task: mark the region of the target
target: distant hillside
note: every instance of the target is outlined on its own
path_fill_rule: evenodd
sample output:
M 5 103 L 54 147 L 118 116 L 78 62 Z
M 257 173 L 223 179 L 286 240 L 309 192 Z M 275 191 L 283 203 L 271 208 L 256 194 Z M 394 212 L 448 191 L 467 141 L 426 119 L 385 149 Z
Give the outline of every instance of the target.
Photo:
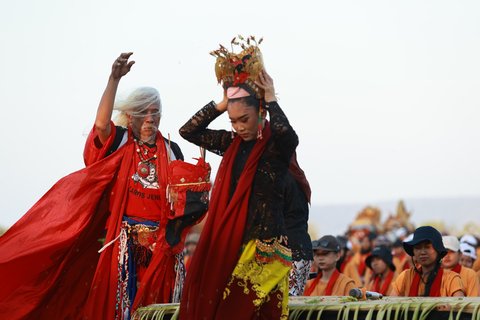
M 418 226 L 431 221 L 441 221 L 452 232 L 461 232 L 466 224 L 470 224 L 471 227 L 480 226 L 480 196 L 476 197 L 454 198 L 422 199 L 403 199 L 407 209 L 412 214 L 411 219 L 414 224 Z M 335 205 L 312 205 L 310 213 L 310 218 L 309 222 L 311 231 L 317 235 L 330 234 L 342 234 L 347 230 L 348 226 L 354 219 L 359 211 L 368 205 L 376 206 L 382 210 L 382 222 L 387 218 L 390 213 L 395 213 L 398 200 L 394 200 L 375 203 Z

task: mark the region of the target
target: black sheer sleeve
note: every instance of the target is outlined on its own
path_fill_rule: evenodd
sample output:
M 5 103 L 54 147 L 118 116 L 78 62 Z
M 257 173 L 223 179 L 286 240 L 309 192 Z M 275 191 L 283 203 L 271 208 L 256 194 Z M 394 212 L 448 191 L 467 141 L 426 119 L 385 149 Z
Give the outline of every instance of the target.
M 297 135 L 294 130 L 291 126 L 286 116 L 276 101 L 267 103 L 267 109 L 269 113 L 270 119 L 270 124 L 272 132 L 272 137 L 277 141 L 276 146 L 279 150 L 281 154 L 288 156 L 288 163 L 290 160 L 290 158 L 298 144 L 299 140 Z
M 207 129 L 207 126 L 215 119 L 223 113 L 218 111 L 215 106 L 215 102 L 211 101 L 199 111 L 180 128 L 179 132 L 182 137 L 188 141 L 196 145 L 204 148 L 218 155 L 222 156 L 232 142 L 232 136 L 231 132 L 224 130 L 217 130 Z

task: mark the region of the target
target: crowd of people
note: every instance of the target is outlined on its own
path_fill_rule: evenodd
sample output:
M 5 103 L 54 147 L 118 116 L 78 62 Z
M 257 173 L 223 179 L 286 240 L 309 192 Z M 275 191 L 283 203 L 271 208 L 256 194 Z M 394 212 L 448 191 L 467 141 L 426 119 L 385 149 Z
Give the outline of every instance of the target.
M 354 227 L 341 235 L 326 235 L 312 241 L 312 262 L 309 272 L 309 279 L 299 288 L 298 281 L 290 281 L 290 296 L 350 296 L 352 289 L 359 288 L 386 296 L 457 296 L 476 297 L 480 296 L 480 260 L 476 256 L 480 252 L 479 239 L 470 233 L 459 237 L 440 232 L 432 226 L 423 226 L 409 231 L 410 225 L 391 230 L 387 236 L 382 232 L 373 228 L 374 223 L 370 223 L 363 228 Z
M 367 291 L 377 293 L 383 296 L 438 297 L 462 296 L 471 297 L 480 297 L 480 262 L 477 258 L 477 253 L 480 249 L 477 238 L 472 235 L 467 234 L 459 238 L 452 235 L 442 235 L 438 230 L 431 226 L 421 226 L 409 234 L 401 232 L 405 235 L 390 241 L 373 231 L 364 230 L 350 232 L 349 237 L 326 235 L 313 242 L 314 263 L 312 270 L 312 278 L 308 281 L 304 295 L 309 296 L 317 295 L 322 296 L 334 295 L 341 296 L 349 295 L 352 288 L 363 288 Z
M 310 185 L 295 156 L 299 138 L 277 100 L 273 79 L 265 70 L 259 46 L 263 39 L 237 37 L 233 39 L 231 52 L 222 46 L 211 54 L 216 57 L 215 72 L 223 92 L 223 99 L 217 103 L 211 100 L 178 129 L 184 139 L 200 147 L 201 156 L 195 165 L 184 162 L 180 146 L 164 136 L 159 129 L 163 106 L 158 91 L 150 87 L 137 88 L 124 100 L 117 100 L 116 94 L 120 81 L 133 68 L 132 53 L 123 53 L 115 60 L 84 150 L 85 168 L 62 178 L 16 223 L 0 239 L 0 273 L 7 275 L 0 290 L 0 314 L 8 314 L 10 319 L 132 319 L 137 308 L 155 303 L 180 303 L 180 319 L 287 319 L 289 296 L 347 295 L 359 286 L 386 296 L 479 296 L 479 265 L 476 261 L 477 242 L 473 236 L 458 239 L 451 236 L 443 236 L 433 227 L 412 228 L 404 218 L 394 219 L 387 232 L 375 227 L 375 210 L 362 216 L 344 236 L 325 235 L 312 242 L 308 233 Z M 214 182 L 210 182 L 210 166 L 204 161 L 206 149 L 223 157 Z M 232 130 L 214 130 L 208 126 L 224 114 L 228 116 Z M 206 216 L 201 234 L 190 231 Z M 232 47 L 241 47 L 236 54 Z

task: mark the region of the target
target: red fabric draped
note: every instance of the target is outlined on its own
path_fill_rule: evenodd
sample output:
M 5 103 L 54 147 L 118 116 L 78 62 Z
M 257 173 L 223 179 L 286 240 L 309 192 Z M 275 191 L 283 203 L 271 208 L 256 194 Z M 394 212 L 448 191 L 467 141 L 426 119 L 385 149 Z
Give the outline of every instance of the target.
M 91 285 L 93 276 L 99 257 L 98 251 L 102 245 L 98 241 L 104 229 L 107 210 L 107 202 L 101 201 L 105 191 L 114 177 L 124 152 L 119 152 L 106 159 L 67 176 L 61 179 L 16 223 L 0 238 L 0 272 L 3 276 L 0 292 L 0 314 L 12 319 L 79 319 Z
M 298 163 L 297 158 L 296 152 L 294 152 L 291 159 L 289 166 L 289 171 L 300 186 L 303 192 L 304 192 L 308 202 L 310 203 L 311 201 L 311 188 L 309 183 L 304 172 L 300 167 Z
M 118 277 L 118 242 L 114 242 L 102 252 L 95 274 L 91 290 L 84 310 L 86 319 L 115 319 L 116 294 Z M 165 228 L 168 216 L 162 215 L 160 220 L 157 238 L 156 249 L 153 253 L 151 262 L 146 270 L 141 283 L 138 287 L 142 288 L 144 283 L 161 274 L 164 285 L 157 287 L 152 294 L 159 302 L 169 302 L 173 288 L 175 275 L 173 271 L 175 262 L 174 251 L 165 244 Z M 125 208 L 128 183 L 131 173 L 132 160 L 136 147 L 131 137 L 126 144 L 122 163 L 112 192 L 114 196 L 112 198 L 113 202 L 110 206 L 112 213 L 107 224 L 107 234 L 105 244 L 117 237 L 120 232 L 123 215 Z M 162 134 L 158 131 L 156 140 L 158 156 L 157 161 L 157 171 L 161 194 L 165 196 L 168 164 L 166 147 Z M 145 290 L 138 290 L 136 300 L 146 296 Z M 168 205 L 165 200 L 164 212 L 168 210 Z M 133 136 L 129 131 L 129 137 Z
M 164 238 L 165 233 L 159 234 L 155 250 L 158 254 L 154 254 L 150 263 L 156 267 L 147 269 L 143 279 L 139 286 L 133 306 L 133 310 L 146 305 L 157 303 L 169 303 L 175 286 L 176 275 L 174 268 L 176 260 L 175 255 L 181 252 L 184 247 L 184 240 L 190 228 L 186 228 L 182 231 L 181 242 L 172 249 Z M 167 218 L 175 218 L 183 215 L 186 204 L 186 189 L 197 192 L 209 191 L 211 186 L 210 182 L 207 182 L 210 174 L 210 165 L 205 162 L 203 158 L 199 158 L 197 164 L 195 165 L 178 160 L 171 162 L 169 166 L 169 193 L 176 193 L 171 205 L 175 208 Z M 185 185 L 179 186 L 176 184 L 184 184 L 187 183 L 198 183 L 195 185 Z M 203 183 L 199 184 L 199 178 L 202 178 Z M 184 267 L 187 268 L 186 262 Z
M 366 269 L 366 263 L 365 258 L 366 260 L 367 255 L 362 255 L 360 258 L 360 262 L 358 266 L 358 272 L 360 276 L 364 276 Z
M 101 148 L 95 147 L 95 135 L 93 130 L 87 140 L 84 157 L 87 167 L 61 179 L 14 225 L 0 238 L 0 274 L 4 275 L 0 289 L 0 314 L 12 319 L 114 319 L 117 277 L 118 244 L 114 243 L 98 255 L 101 244 L 98 240 L 103 237 L 103 233 L 107 228 L 106 243 L 114 239 L 119 233 L 126 198 L 127 182 L 130 177 L 129 171 L 135 150 L 133 140 L 129 140 L 126 145 L 108 157 L 103 158 L 112 143 L 115 131 Z M 171 250 L 155 250 L 149 269 L 165 272 L 164 279 L 171 279 L 170 266 L 172 271 Z M 166 150 L 162 135 L 158 133 L 158 148 L 163 149 L 161 158 L 166 158 Z M 159 162 L 159 175 L 164 179 L 162 170 L 166 170 L 166 160 Z M 157 248 L 165 247 L 157 243 Z
M 350 262 L 351 258 L 351 256 L 347 256 L 343 262 L 341 263 L 340 268 L 340 272 L 343 273 L 347 264 Z
M 440 296 L 440 292 L 443 275 L 443 269 L 440 267 L 434 280 L 430 289 L 430 293 L 429 294 L 430 297 L 438 297 Z M 419 284 L 421 280 L 419 272 L 415 272 L 414 278 L 413 278 L 409 293 L 409 296 L 416 297 L 418 296 L 418 292 Z
M 340 275 L 340 272 L 335 268 L 327 284 L 327 286 L 324 293 L 325 296 L 331 296 L 333 291 L 333 288 L 336 282 Z M 321 279 L 322 277 L 322 272 L 319 272 L 314 280 L 311 284 L 305 291 L 304 295 L 306 296 L 310 296 Z
M 186 279 L 183 291 L 180 312 L 180 319 L 184 320 L 195 319 L 215 319 L 217 308 L 223 297 L 223 292 L 238 260 L 248 211 L 248 206 L 252 185 L 258 162 L 271 136 L 270 126 L 267 122 L 263 132 L 263 139 L 258 139 L 245 165 L 234 193 L 230 199 L 229 195 L 232 167 L 242 139 L 237 136 L 224 155 L 218 170 L 212 193 L 208 217 L 191 263 L 189 272 Z
M 373 291 L 376 292 L 380 293 L 383 295 L 387 295 L 388 292 L 387 292 L 394 275 L 394 272 L 390 270 L 389 270 L 382 286 L 380 287 L 381 278 L 379 275 L 375 275 L 374 280 Z

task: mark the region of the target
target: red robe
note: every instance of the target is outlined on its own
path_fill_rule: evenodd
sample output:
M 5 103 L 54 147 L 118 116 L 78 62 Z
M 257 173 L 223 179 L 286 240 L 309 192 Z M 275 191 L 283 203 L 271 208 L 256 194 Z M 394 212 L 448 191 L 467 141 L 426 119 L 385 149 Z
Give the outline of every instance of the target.
M 98 239 L 102 238 L 106 228 L 105 244 L 119 235 L 130 170 L 135 147 L 131 137 L 125 145 L 111 155 L 104 158 L 113 141 L 115 131 L 101 148 L 94 147 L 94 129 L 88 137 L 84 153 L 86 167 L 61 179 L 16 223 L 0 238 L 0 274 L 2 274 L 2 283 L 0 287 L 0 314 L 11 319 L 114 319 L 117 281 L 118 244 L 111 245 L 99 255 L 101 244 Z M 166 242 L 164 230 L 160 230 L 155 251 L 144 281 L 157 280 L 163 281 L 163 286 L 153 294 L 157 302 L 168 302 L 173 288 L 175 276 L 174 272 L 175 254 L 183 249 L 183 241 L 171 248 Z M 149 302 L 140 287 L 137 299 Z M 166 173 L 167 168 L 159 168 L 159 178 Z M 160 221 L 160 225 L 164 227 L 166 221 Z

